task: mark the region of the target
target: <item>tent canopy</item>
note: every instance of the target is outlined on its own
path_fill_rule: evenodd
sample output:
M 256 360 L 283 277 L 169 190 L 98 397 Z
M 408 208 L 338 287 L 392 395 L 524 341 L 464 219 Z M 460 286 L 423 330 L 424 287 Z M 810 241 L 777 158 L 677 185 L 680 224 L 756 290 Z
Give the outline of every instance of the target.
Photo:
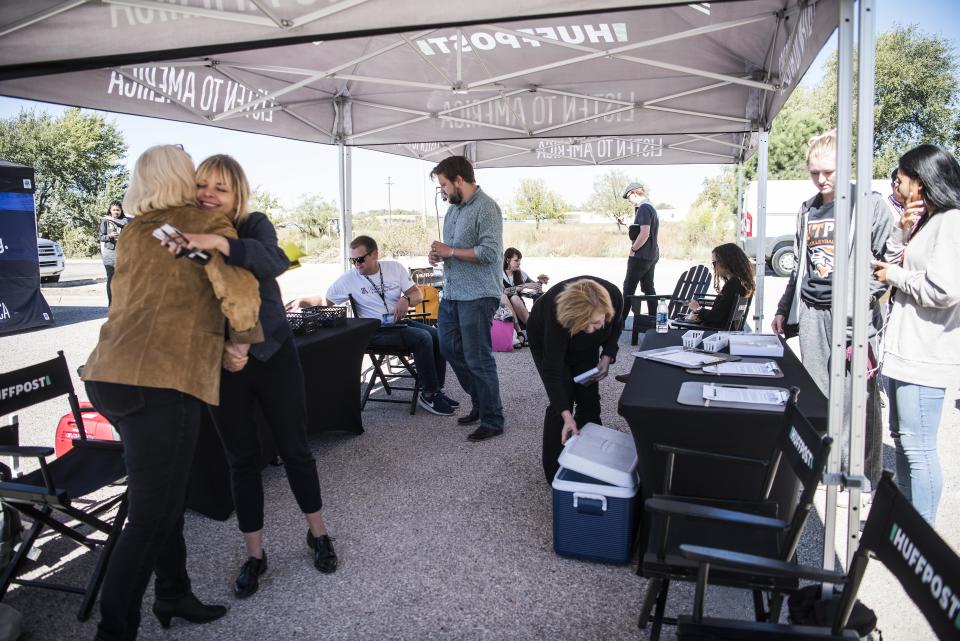
M 433 161 L 454 152 L 466 155 L 479 167 L 627 164 L 732 163 L 748 157 L 755 145 L 752 133 L 768 126 L 837 24 L 837 0 L 750 0 L 691 4 L 570 0 L 511 2 L 496 0 L 442 9 L 421 1 L 359 0 L 308 3 L 303 0 L 180 0 L 169 3 L 150 0 L 50 1 L 0 4 L 0 95 L 176 120 L 307 141 L 361 147 Z

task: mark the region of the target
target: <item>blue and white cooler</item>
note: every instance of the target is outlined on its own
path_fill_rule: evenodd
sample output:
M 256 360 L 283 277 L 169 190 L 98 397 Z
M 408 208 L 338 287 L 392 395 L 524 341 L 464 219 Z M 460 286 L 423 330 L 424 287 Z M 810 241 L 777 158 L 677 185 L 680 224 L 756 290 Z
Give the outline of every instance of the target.
M 631 557 L 639 513 L 635 505 L 638 489 L 636 448 L 631 435 L 589 422 L 580 429 L 580 434 L 570 438 L 558 460 L 561 466 L 553 481 L 553 528 L 555 553 L 564 556 L 620 564 L 628 563 Z

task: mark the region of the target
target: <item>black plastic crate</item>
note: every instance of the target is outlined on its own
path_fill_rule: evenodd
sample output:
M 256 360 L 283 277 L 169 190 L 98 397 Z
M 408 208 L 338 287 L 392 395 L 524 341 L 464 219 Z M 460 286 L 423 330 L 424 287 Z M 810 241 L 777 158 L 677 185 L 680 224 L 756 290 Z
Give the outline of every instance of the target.
M 332 327 L 344 324 L 346 317 L 346 308 L 339 306 L 315 306 L 302 309 L 296 312 L 287 312 L 287 319 L 295 335 L 303 335 L 309 334 L 320 328 Z

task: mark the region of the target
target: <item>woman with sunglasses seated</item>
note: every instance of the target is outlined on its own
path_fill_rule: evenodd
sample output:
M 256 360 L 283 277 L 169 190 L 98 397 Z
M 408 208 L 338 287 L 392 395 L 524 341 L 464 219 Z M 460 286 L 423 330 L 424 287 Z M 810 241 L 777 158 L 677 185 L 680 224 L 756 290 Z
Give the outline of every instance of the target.
M 688 320 L 701 323 L 704 327 L 711 328 L 725 329 L 738 298 L 752 297 L 755 290 L 755 278 L 753 268 L 748 258 L 739 246 L 730 242 L 713 248 L 714 289 L 719 292 L 711 307 L 707 308 L 694 298 L 689 303 L 689 309 L 694 316 Z M 719 285 L 723 280 L 723 286 Z
M 534 280 L 520 268 L 522 255 L 518 249 L 511 247 L 504 252 L 503 265 L 503 276 L 502 283 L 504 288 L 500 304 L 513 311 L 515 329 L 521 341 L 519 347 L 527 343 L 526 326 L 529 316 L 529 312 L 523 299 L 524 295 L 535 300 L 541 296 L 543 286 L 549 279 L 544 275 L 538 276 L 538 280 Z

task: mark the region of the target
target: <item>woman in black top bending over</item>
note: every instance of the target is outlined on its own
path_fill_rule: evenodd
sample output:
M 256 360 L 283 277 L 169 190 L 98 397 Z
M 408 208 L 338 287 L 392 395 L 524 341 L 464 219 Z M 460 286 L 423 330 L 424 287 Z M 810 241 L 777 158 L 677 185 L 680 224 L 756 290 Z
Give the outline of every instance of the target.
M 559 468 L 557 460 L 564 443 L 587 422 L 600 423 L 599 381 L 606 377 L 609 367 L 616 359 L 624 299 L 617 287 L 606 281 L 592 276 L 581 276 L 558 283 L 537 300 L 529 316 L 528 327 L 529 344 L 534 361 L 547 393 L 549 403 L 544 416 L 543 449 L 543 469 L 549 484 Z M 573 377 L 597 367 L 598 372 L 581 384 L 573 383 Z
M 697 318 L 706 327 L 710 327 L 726 329 L 725 325 L 730 318 L 737 297 L 752 297 L 755 290 L 755 279 L 754 270 L 748 258 L 739 246 L 731 242 L 715 247 L 712 252 L 714 273 L 714 288 L 719 294 L 710 308 L 704 308 L 697 300 L 692 299 L 689 304 L 690 311 L 695 313 Z M 719 283 L 723 280 L 722 289 Z

